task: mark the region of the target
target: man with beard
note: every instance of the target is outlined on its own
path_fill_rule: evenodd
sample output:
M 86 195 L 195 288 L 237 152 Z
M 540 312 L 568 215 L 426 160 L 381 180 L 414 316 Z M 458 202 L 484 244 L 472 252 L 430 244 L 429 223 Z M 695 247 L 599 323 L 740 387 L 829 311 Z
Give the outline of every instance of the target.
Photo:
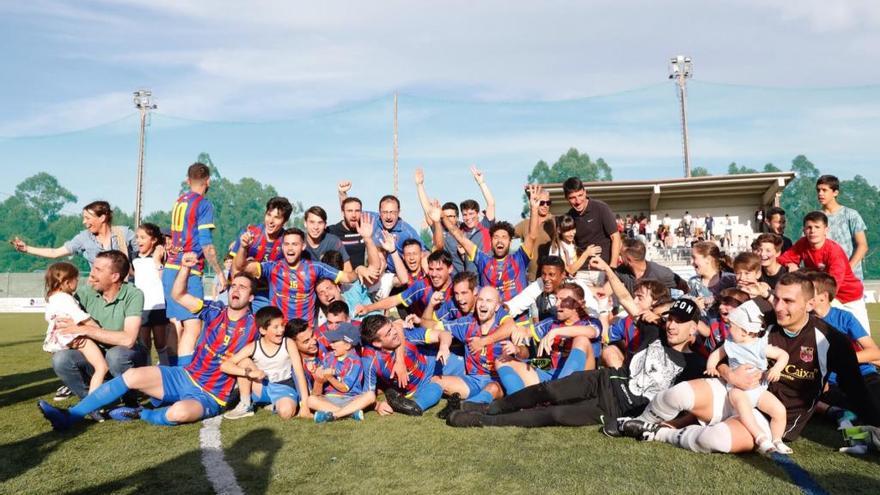
M 219 302 L 204 303 L 202 299 L 187 293 L 187 283 L 190 271 L 200 261 L 194 252 L 182 254 L 171 294 L 183 308 L 197 315 L 204 328 L 199 337 L 193 358 L 187 366 L 152 366 L 129 369 L 121 376 L 108 381 L 69 410 L 58 409 L 43 401 L 38 402 L 40 410 L 56 431 L 66 430 L 89 413 L 114 402 L 133 389 L 172 405 L 155 409 L 121 407 L 110 412 L 112 418 L 123 420 L 141 419 L 152 424 L 167 426 L 193 422 L 215 416 L 221 412 L 235 384 L 235 378 L 220 371 L 222 362 L 259 336 L 258 331 L 250 306 L 253 296 L 254 280 L 243 273 L 234 276 L 229 289 L 229 307 Z
M 539 205 L 539 198 L 543 191 L 540 186 L 530 185 L 529 190 L 531 210 L 531 225 L 530 232 L 523 244 L 516 252 L 511 253 L 510 248 L 513 235 L 513 228 L 508 222 L 498 222 L 490 228 L 492 255 L 481 252 L 476 244 L 470 241 L 454 223 L 444 218 L 444 225 L 454 238 L 460 243 L 476 266 L 480 277 L 480 285 L 484 287 L 495 287 L 499 291 L 502 301 L 508 301 L 522 291 L 528 283 L 527 277 L 528 265 L 534 253 L 538 228 L 537 223 L 538 219 L 537 212 Z
M 250 233 L 254 240 L 247 250 L 246 255 L 249 260 L 260 262 L 281 260 L 283 256 L 281 246 L 281 240 L 285 225 L 289 219 L 293 209 L 288 199 L 284 197 L 274 197 L 267 201 L 263 224 L 249 225 L 242 230 L 230 249 L 230 256 L 235 257 L 240 247 L 240 237 L 246 233 Z M 252 309 L 254 313 L 263 307 L 269 305 L 269 295 L 268 284 L 259 284 L 254 294 L 254 300 L 252 304 Z
M 355 267 L 364 265 L 366 260 L 365 248 L 363 239 L 358 232 L 358 226 L 360 221 L 362 210 L 362 204 L 361 200 L 355 197 L 346 197 L 341 202 L 342 220 L 339 222 L 328 227 L 327 231 L 340 239 L 344 247 L 350 258 L 351 264 Z
M 533 319 L 536 322 L 555 317 L 557 303 L 559 299 L 556 294 L 562 284 L 566 282 L 565 262 L 559 256 L 548 256 L 541 259 L 539 266 L 540 280 L 536 280 L 530 284 L 519 294 L 504 303 L 511 316 L 515 318 L 526 312 L 533 304 L 537 310 L 537 318 Z M 584 299 L 587 311 L 593 316 L 598 316 L 599 304 L 591 291 L 586 289 Z M 572 279 L 573 284 L 578 280 Z

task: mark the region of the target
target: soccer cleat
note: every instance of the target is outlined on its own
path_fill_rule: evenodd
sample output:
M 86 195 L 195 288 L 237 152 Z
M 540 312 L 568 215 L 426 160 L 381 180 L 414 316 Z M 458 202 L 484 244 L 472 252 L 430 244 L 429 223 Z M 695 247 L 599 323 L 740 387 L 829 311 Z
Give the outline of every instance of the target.
M 240 401 L 237 406 L 223 415 L 224 419 L 234 420 L 241 419 L 247 417 L 253 416 L 254 412 L 252 404 L 246 404 Z
M 59 431 L 63 431 L 69 429 L 74 424 L 74 420 L 71 417 L 69 411 L 56 408 L 47 402 L 42 400 L 38 401 L 38 407 L 43 415 L 51 424 L 54 430 Z
M 335 418 L 332 412 L 326 411 L 316 411 L 314 415 L 314 419 L 315 423 L 325 423 L 333 421 Z
M 352 419 L 359 422 L 364 420 L 364 414 L 362 410 L 359 410 L 354 413 L 351 416 Z
M 124 406 L 120 406 L 109 411 L 108 415 L 112 420 L 126 422 L 140 419 L 141 407 L 135 408 Z
M 458 393 L 454 393 L 448 397 L 447 402 L 444 408 L 438 412 L 437 417 L 444 420 L 449 418 L 452 412 L 460 410 L 462 409 L 461 403 L 462 403 L 460 395 Z
M 623 424 L 627 421 L 631 420 L 633 418 L 627 417 L 616 418 L 616 420 L 606 421 L 603 416 L 603 425 L 600 431 L 606 436 L 614 438 L 621 437 L 622 435 L 621 429 Z
M 483 427 L 482 420 L 483 414 L 473 411 L 453 410 L 446 419 L 446 425 L 454 427 Z
M 423 412 L 422 408 L 413 400 L 407 398 L 397 390 L 392 388 L 390 388 L 385 391 L 385 396 L 388 403 L 395 412 L 410 416 L 421 416 Z
M 52 400 L 58 402 L 63 401 L 71 397 L 73 394 L 69 387 L 63 385 L 57 389 L 55 394 Z
M 664 425 L 657 423 L 653 423 L 637 419 L 629 419 L 622 424 L 619 428 L 620 434 L 627 437 L 634 438 L 641 441 L 653 441 L 656 434 L 660 429 L 665 427 Z

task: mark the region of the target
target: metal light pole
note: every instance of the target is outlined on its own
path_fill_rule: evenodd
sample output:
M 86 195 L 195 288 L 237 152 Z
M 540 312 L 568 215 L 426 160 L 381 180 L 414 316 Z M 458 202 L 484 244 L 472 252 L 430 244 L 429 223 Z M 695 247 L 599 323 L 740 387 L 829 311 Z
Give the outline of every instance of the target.
M 393 132 L 393 193 L 396 197 L 398 194 L 398 120 L 398 95 L 395 91 L 394 96 Z
M 685 177 L 691 177 L 691 171 L 689 153 L 687 119 L 687 108 L 686 79 L 692 77 L 692 63 L 690 58 L 680 55 L 672 58 L 670 62 L 669 79 L 674 79 L 679 89 L 678 95 L 680 102 L 683 144 L 684 167 Z
M 152 94 L 150 90 L 141 89 L 133 93 L 133 101 L 140 114 L 140 128 L 138 158 L 137 180 L 136 189 L 136 201 L 134 217 L 135 229 L 137 229 L 141 221 L 142 209 L 144 155 L 145 143 L 145 130 L 148 113 L 158 107 L 151 102 Z

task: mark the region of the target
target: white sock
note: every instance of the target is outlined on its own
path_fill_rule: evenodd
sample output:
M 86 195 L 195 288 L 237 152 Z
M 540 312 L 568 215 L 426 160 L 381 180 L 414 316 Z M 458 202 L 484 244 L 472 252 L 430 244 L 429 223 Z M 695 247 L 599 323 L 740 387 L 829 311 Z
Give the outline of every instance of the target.
M 695 399 L 693 389 L 687 382 L 682 382 L 664 391 L 658 393 L 651 401 L 639 418 L 646 421 L 658 423 L 673 419 L 678 416 L 681 411 L 690 411 L 694 406 Z
M 724 422 L 711 426 L 692 425 L 681 429 L 662 428 L 655 435 L 654 440 L 674 445 L 698 453 L 729 452 L 732 444 L 732 440 L 729 428 Z

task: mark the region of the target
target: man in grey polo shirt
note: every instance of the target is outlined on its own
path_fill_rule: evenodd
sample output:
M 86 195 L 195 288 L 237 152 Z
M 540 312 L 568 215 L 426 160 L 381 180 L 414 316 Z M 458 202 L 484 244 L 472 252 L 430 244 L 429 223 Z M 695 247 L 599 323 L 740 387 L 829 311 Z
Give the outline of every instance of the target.
M 131 367 L 145 366 L 148 352 L 137 340 L 144 303 L 144 296 L 140 289 L 123 281 L 128 277 L 129 267 L 128 258 L 121 251 L 112 250 L 99 253 L 95 258 L 88 280 L 88 284 L 79 286 L 76 297 L 94 322 L 78 326 L 69 318 L 59 318 L 55 320 L 56 328 L 63 333 L 80 334 L 96 342 L 105 352 L 111 375 L 117 377 Z M 81 399 L 88 394 L 88 383 L 93 370 L 79 350 L 67 349 L 52 354 L 52 363 L 55 374 Z

